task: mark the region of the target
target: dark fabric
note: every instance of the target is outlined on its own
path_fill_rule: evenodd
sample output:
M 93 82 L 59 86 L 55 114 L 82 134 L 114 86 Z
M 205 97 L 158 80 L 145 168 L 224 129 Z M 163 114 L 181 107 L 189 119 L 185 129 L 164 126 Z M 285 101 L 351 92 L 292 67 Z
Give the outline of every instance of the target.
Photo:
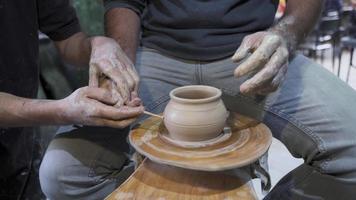
M 38 30 L 40 30 L 48 35 L 52 40 L 62 40 L 67 38 L 80 30 L 79 23 L 76 17 L 73 9 L 69 4 L 69 0 L 0 0 L 0 92 L 10 93 L 18 96 L 30 98 L 36 97 L 38 84 Z M 0 161 L 1 165 L 0 178 L 0 199 L 19 199 L 24 190 L 31 167 L 34 139 L 32 130 L 27 128 L 0 128 Z
M 343 0 L 325 0 L 323 14 L 324 12 L 324 15 L 328 12 L 336 11 L 339 12 L 341 11 L 343 4 Z
M 179 0 L 162 0 L 158 1 L 142 0 L 104 0 L 105 4 L 106 10 L 118 7 L 130 8 L 142 16 L 142 45 L 176 57 L 193 60 L 211 61 L 231 56 L 236 50 L 244 37 L 249 34 L 267 29 L 272 25 L 278 4 L 278 0 L 196 0 L 189 1 Z
M 355 39 L 356 35 L 356 9 L 354 9 L 351 14 L 350 19 L 350 35 L 354 37 Z
M 0 130 L 0 163 L 0 199 L 18 199 L 20 194 L 24 192 L 26 186 L 25 184 L 28 180 L 29 175 L 32 170 L 32 160 L 34 141 L 33 129 L 12 128 L 7 130 L 5 129 Z

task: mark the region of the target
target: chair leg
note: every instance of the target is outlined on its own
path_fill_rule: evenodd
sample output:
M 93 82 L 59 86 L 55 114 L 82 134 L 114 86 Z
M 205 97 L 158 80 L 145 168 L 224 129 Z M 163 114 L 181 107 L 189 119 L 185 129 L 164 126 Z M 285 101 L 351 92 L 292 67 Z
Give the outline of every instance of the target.
M 338 56 L 339 62 L 338 65 L 339 63 L 338 67 L 337 76 L 340 77 L 341 64 L 342 58 L 343 49 L 342 46 L 339 50 L 339 55 Z
M 322 50 L 321 53 L 321 63 L 324 64 L 324 58 L 325 50 Z
M 347 77 L 346 81 L 348 84 L 349 80 L 350 70 L 352 66 L 353 60 L 353 58 L 354 48 L 351 48 L 350 55 L 350 61 L 347 73 Z
M 332 50 L 332 71 L 334 74 L 335 60 L 335 47 L 333 47 Z

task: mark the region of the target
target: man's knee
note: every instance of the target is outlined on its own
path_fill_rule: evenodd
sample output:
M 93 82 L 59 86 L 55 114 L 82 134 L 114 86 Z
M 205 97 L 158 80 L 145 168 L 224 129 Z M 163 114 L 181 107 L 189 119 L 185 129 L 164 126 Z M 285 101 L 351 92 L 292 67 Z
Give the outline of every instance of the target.
M 114 190 L 117 185 L 116 181 L 113 179 L 105 179 L 101 176 L 96 174 L 91 170 L 90 166 L 86 166 L 77 160 L 68 153 L 60 150 L 54 150 L 52 149 L 46 153 L 40 168 L 40 178 L 41 188 L 47 198 L 52 200 L 59 199 L 102 199 L 112 191 Z
M 64 171 L 67 167 L 65 166 L 69 163 L 65 161 L 67 156 L 63 155 L 65 153 L 58 151 L 54 150 L 52 151 L 48 151 L 42 161 L 40 168 L 39 175 L 41 186 L 41 188 L 43 192 L 48 198 L 53 199 L 59 199 L 63 193 L 61 183 L 63 181 L 65 181 L 64 175 Z

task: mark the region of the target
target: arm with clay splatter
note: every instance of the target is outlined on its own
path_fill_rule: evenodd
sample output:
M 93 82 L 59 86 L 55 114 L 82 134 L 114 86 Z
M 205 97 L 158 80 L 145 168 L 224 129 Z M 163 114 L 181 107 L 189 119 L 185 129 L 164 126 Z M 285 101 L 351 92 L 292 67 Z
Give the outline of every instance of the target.
M 299 43 L 304 39 L 314 26 L 320 14 L 324 0 L 288 0 L 287 2 L 285 15 L 282 18 L 276 25 L 265 31 L 252 34 L 245 37 L 240 46 L 232 58 L 233 61 L 240 63 L 233 74 L 237 77 L 239 77 L 258 71 L 254 76 L 243 83 L 240 87 L 241 94 L 256 94 L 265 95 L 278 89 L 279 85 L 283 82 L 288 66 L 288 62 L 293 55 Z

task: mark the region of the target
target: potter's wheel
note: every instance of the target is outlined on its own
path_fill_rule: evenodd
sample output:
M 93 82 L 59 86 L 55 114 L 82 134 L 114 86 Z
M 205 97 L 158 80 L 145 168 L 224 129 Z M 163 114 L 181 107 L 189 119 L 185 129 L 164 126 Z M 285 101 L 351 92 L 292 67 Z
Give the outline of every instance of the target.
M 209 140 L 193 142 L 181 141 L 173 140 L 175 139 L 171 138 L 166 128 L 162 122 L 159 126 L 158 135 L 160 137 L 167 142 L 179 147 L 188 148 L 198 148 L 212 146 L 225 141 L 229 139 L 231 137 L 232 133 L 230 127 L 225 127 L 223 131 L 215 138 L 209 139 Z
M 226 125 L 227 129 L 221 134 L 217 138 L 199 143 L 195 142 L 177 142 L 170 138 L 164 125 L 162 120 L 153 117 L 146 120 L 139 126 L 131 131 L 129 136 L 130 142 L 137 151 L 143 155 L 156 162 L 169 165 L 190 169 L 208 171 L 217 171 L 230 169 L 245 166 L 255 161 L 267 151 L 272 141 L 272 135 L 269 129 L 263 124 L 246 117 L 232 113 L 229 118 Z

